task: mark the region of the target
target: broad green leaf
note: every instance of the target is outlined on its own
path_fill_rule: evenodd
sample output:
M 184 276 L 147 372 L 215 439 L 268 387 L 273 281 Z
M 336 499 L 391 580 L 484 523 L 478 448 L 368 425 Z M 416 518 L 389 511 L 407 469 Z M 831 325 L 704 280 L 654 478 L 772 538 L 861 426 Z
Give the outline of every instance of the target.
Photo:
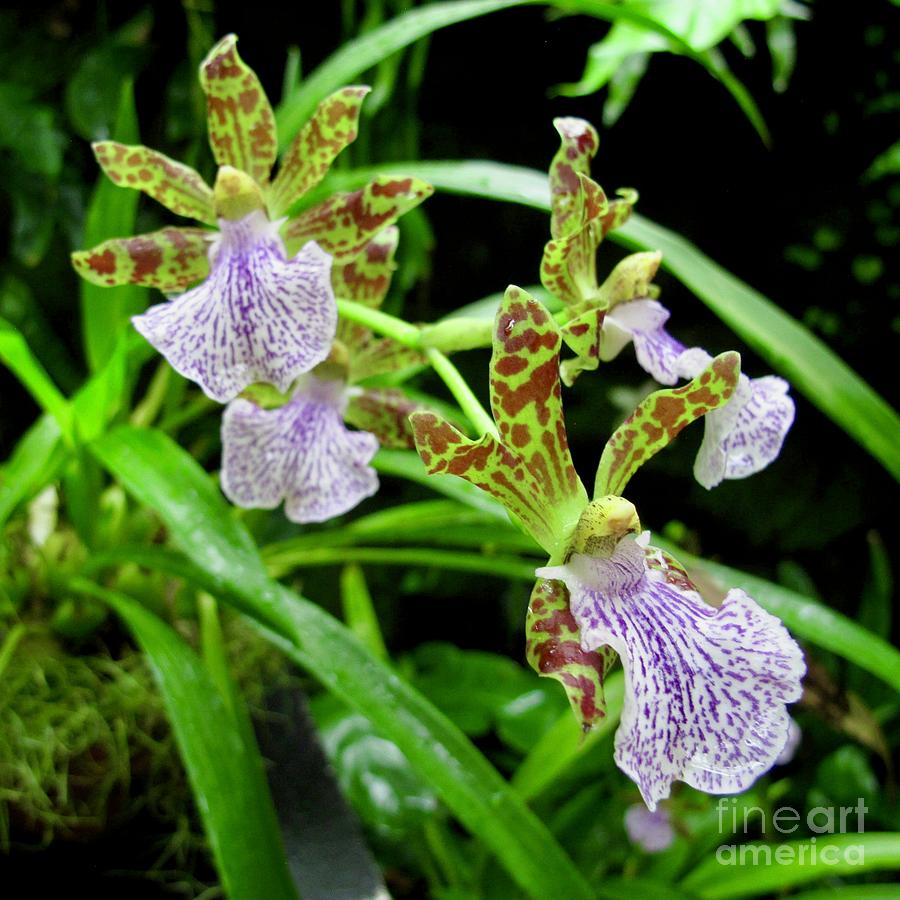
M 597 471 L 593 496 L 598 499 L 608 495 L 621 496 L 634 473 L 654 455 L 665 447 L 690 423 L 727 402 L 737 386 L 740 373 L 740 356 L 732 350 L 716 357 L 706 369 L 682 387 L 657 391 L 648 396 L 615 432 L 605 445 Z
M 391 225 L 403 214 L 416 206 L 433 193 L 433 187 L 414 177 L 392 176 L 377 176 L 373 181 L 357 191 L 333 195 L 323 202 L 289 220 L 283 230 L 289 254 L 307 241 L 313 240 L 340 262 L 351 259 L 359 254 L 379 231 Z
M 174 213 L 215 226 L 217 222 L 212 190 L 195 170 L 143 145 L 127 145 L 112 141 L 101 141 L 92 145 L 98 163 L 106 174 L 116 185 L 142 191 Z
M 900 884 L 882 884 L 858 883 L 845 886 L 833 886 L 819 890 L 814 890 L 792 895 L 792 900 L 900 900 Z
M 274 642 L 338 696 L 369 718 L 382 735 L 399 746 L 414 768 L 435 790 L 460 821 L 492 850 L 524 891 L 536 900 L 551 896 L 588 900 L 594 894 L 551 835 L 490 764 L 457 729 L 385 665 L 371 656 L 346 628 L 320 608 L 269 578 L 253 544 L 197 462 L 161 433 L 121 427 L 105 435 L 93 446 L 97 456 L 131 493 L 159 514 L 172 537 L 204 577 L 204 586 L 223 601 L 229 601 L 259 622 Z
M 552 555 L 568 537 L 587 501 L 586 493 L 574 469 L 565 434 L 558 369 L 561 338 L 555 322 L 543 307 L 518 288 L 510 286 L 496 316 L 491 371 L 491 406 L 501 439 L 486 434 L 477 442 L 469 440 L 450 424 L 427 412 L 411 416 L 417 448 L 430 474 L 451 474 L 460 476 L 497 498 L 507 509 L 523 522 L 528 532 Z
M 23 337 L 16 328 L 4 320 L 0 319 L 0 360 L 16 377 L 44 410 L 55 418 L 64 437 L 71 441 L 72 437 L 72 412 L 69 403 L 56 386 L 40 362 L 35 358 Z
M 225 891 L 231 900 L 255 900 L 259 898 L 292 900 L 298 896 L 292 884 L 259 750 L 239 724 L 199 658 L 175 631 L 136 601 L 123 594 L 106 590 L 80 579 L 72 587 L 106 602 L 124 619 L 150 663 L 163 696 Z
M 362 85 L 341 88 L 321 102 L 312 117 L 297 135 L 282 160 L 279 172 L 272 185 L 269 197 L 269 208 L 273 219 L 284 214 L 296 200 L 320 182 L 339 153 L 356 138 L 359 114 L 362 102 L 371 89 Z
M 66 455 L 62 445 L 59 424 L 53 416 L 45 414 L 20 439 L 9 459 L 0 471 L 0 528 L 6 522 L 10 515 L 20 503 L 28 501 L 55 477 Z
M 200 82 L 207 99 L 207 119 L 209 140 L 216 162 L 221 166 L 228 165 L 247 173 L 260 185 L 266 185 L 277 155 L 277 147 L 274 114 L 260 82 L 254 71 L 243 62 L 236 49 L 237 37 L 230 33 L 212 48 L 200 67 Z
M 900 415 L 832 350 L 777 305 L 715 263 L 692 244 L 674 232 L 636 214 L 618 230 L 611 232 L 612 239 L 630 248 L 662 251 L 664 267 L 678 278 L 728 326 L 798 390 L 900 479 Z M 546 176 L 537 170 L 480 161 L 398 163 L 381 169 L 409 172 L 450 193 L 509 201 L 549 212 L 550 206 Z M 367 181 L 372 170 L 355 170 L 334 176 L 333 188 L 345 189 Z
M 809 840 L 747 845 L 746 849 L 737 847 L 731 860 L 725 864 L 719 861 L 717 854 L 707 858 L 683 879 L 679 886 L 705 900 L 714 900 L 774 893 L 793 886 L 843 875 L 854 875 L 869 871 L 890 870 L 900 868 L 900 833 L 867 832 L 824 835 Z
M 614 651 L 604 645 L 599 652 L 582 650 L 579 627 L 570 610 L 568 592 L 563 582 L 538 578 L 531 593 L 526 619 L 526 656 L 530 665 L 539 675 L 556 679 L 562 684 L 582 733 L 588 732 L 607 715 L 604 695 L 604 678 L 617 657 Z
M 124 238 L 112 238 L 88 250 L 73 252 L 71 258 L 74 268 L 86 281 L 101 287 L 132 285 L 157 288 L 165 292 L 182 291 L 208 274 L 209 268 L 207 249 L 215 234 L 200 228 L 168 227 L 155 232 Z
M 130 316 L 143 311 L 147 302 L 147 291 L 136 285 L 122 285 L 111 288 L 85 281 L 80 284 L 82 331 L 86 358 L 91 371 L 96 371 L 107 361 L 114 348 L 117 336 L 127 327 Z M 83 242 L 88 248 L 109 239 L 133 234 L 139 198 L 137 192 L 121 192 L 112 181 L 101 175 L 91 198 L 86 215 Z M 135 144 L 139 139 L 137 118 L 131 82 L 125 82 L 122 87 L 113 138 L 124 143 Z
M 891 146 L 876 157 L 864 174 L 864 180 L 869 182 L 900 173 L 900 140 Z
M 412 413 L 425 409 L 421 404 L 407 396 L 403 391 L 395 389 L 368 388 L 350 397 L 345 414 L 346 421 L 358 429 L 370 432 L 376 435 L 382 447 L 414 449 L 415 443 L 409 417 Z

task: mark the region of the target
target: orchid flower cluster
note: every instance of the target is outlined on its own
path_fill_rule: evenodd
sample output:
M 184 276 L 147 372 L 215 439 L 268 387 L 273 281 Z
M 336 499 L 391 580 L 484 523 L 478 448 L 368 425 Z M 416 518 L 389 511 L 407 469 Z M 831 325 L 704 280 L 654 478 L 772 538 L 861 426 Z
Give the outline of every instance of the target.
M 652 284 L 661 255 L 641 252 L 623 260 L 601 286 L 596 279 L 596 249 L 608 232 L 626 222 L 637 195 L 627 190 L 611 201 L 587 174 L 598 144 L 595 129 L 579 119 L 556 120 L 563 143 L 551 166 L 552 230 L 540 267 L 543 285 L 565 304 L 562 326 L 520 288 L 508 289 L 492 330 L 491 403 L 496 429 L 473 441 L 398 390 L 364 387 L 370 378 L 424 361 L 417 351 L 339 317 L 338 298 L 374 308 L 387 296 L 398 238 L 396 219 L 431 194 L 430 186 L 412 177 L 380 176 L 362 189 L 303 207 L 303 197 L 322 181 L 335 158 L 354 139 L 366 87 L 346 87 L 324 100 L 289 148 L 274 179 L 277 143 L 273 111 L 256 75 L 239 59 L 233 34 L 216 44 L 201 66 L 211 147 L 219 170 L 211 188 L 197 172 L 153 150 L 106 141 L 93 145 L 100 166 L 115 183 L 143 191 L 177 214 L 199 220 L 200 227 L 170 227 L 138 237 L 116 238 L 72 257 L 82 276 L 100 285 L 139 284 L 158 288 L 171 297 L 132 319 L 137 329 L 177 371 L 223 405 L 221 489 L 236 505 L 271 509 L 284 502 L 286 516 L 296 522 L 321 522 L 350 510 L 379 486 L 370 462 L 379 445 L 416 447 L 429 473 L 454 473 L 492 494 L 550 556 L 538 570 L 527 614 L 527 657 L 539 674 L 558 678 L 585 730 L 605 714 L 602 682 L 617 656 L 623 661 L 627 695 L 614 751 L 618 765 L 636 782 L 650 810 L 668 796 L 675 779 L 714 793 L 742 790 L 775 762 L 789 738 L 786 704 L 798 700 L 804 667 L 801 651 L 781 623 L 740 590 L 731 590 L 718 608 L 706 604 L 679 562 L 651 543 L 624 491 L 638 468 L 699 417 L 706 417 L 706 434 L 694 472 L 707 487 L 760 470 L 776 457 L 795 411 L 779 378 L 747 379 L 733 351 L 713 358 L 701 348 L 686 348 L 664 330 L 669 316 Z M 591 500 L 572 463 L 562 411 L 561 386 L 618 354 L 631 341 L 641 366 L 663 385 L 686 384 L 653 392 L 614 433 L 603 450 Z M 559 362 L 563 341 L 576 356 Z
M 551 241 L 546 244 L 540 268 L 543 286 L 565 304 L 569 318 L 562 330 L 562 338 L 576 356 L 561 363 L 563 383 L 570 386 L 581 372 L 597 369 L 599 361 L 610 361 L 632 342 L 639 365 L 661 385 L 674 385 L 681 379 L 691 379 L 708 366 L 712 358 L 702 347 L 687 348 L 665 330 L 670 314 L 658 301 L 659 290 L 651 283 L 663 258 L 660 252 L 635 253 L 623 259 L 601 285 L 597 285 L 596 249 L 608 233 L 626 223 L 638 195 L 632 190 L 624 190 L 612 201 L 589 176 L 590 164 L 598 149 L 598 134 L 588 122 L 574 118 L 559 118 L 554 123 L 562 143 L 550 166 L 551 216 Z M 704 439 L 695 462 L 695 478 L 708 489 L 727 479 L 743 478 L 762 470 L 777 457 L 796 412 L 785 380 L 774 376 L 751 379 L 742 374 L 731 401 L 707 416 Z
M 801 651 L 779 620 L 765 611 L 741 589 L 730 590 L 718 608 L 708 605 L 675 558 L 650 544 L 650 533 L 642 530 L 636 509 L 622 494 L 635 472 L 693 420 L 728 407 L 740 385 L 740 358 L 734 351 L 718 355 L 684 386 L 651 393 L 609 439 L 601 456 L 591 500 L 572 463 L 562 411 L 559 357 L 562 340 L 560 328 L 545 308 L 519 288 L 509 287 L 494 324 L 489 397 L 497 432 L 472 441 L 431 412 L 412 413 L 417 449 L 430 474 L 456 474 L 494 496 L 550 556 L 548 565 L 537 569 L 527 616 L 527 656 L 538 673 L 561 681 L 585 730 L 604 715 L 603 680 L 617 656 L 622 660 L 626 682 L 624 708 L 615 741 L 615 762 L 635 781 L 650 811 L 669 794 L 675 779 L 711 793 L 739 792 L 775 763 L 788 741 L 790 719 L 785 705 L 799 699 L 805 666 Z
M 141 190 L 178 215 L 194 218 L 206 227 L 168 227 L 150 234 L 109 240 L 95 248 L 73 254 L 73 265 L 84 278 L 101 285 L 135 284 L 155 287 L 174 297 L 132 318 L 136 328 L 180 374 L 197 383 L 212 400 L 228 405 L 223 416 L 222 489 L 238 506 L 275 508 L 284 500 L 286 516 L 296 522 L 324 521 L 349 510 L 378 489 L 378 478 L 369 463 L 380 444 L 411 446 L 405 416 L 418 406 L 396 390 L 368 390 L 355 385 L 364 378 L 410 364 L 410 352 L 359 327 L 339 324 L 336 295 L 370 306 L 380 306 L 389 287 L 398 236 L 394 221 L 433 192 L 429 185 L 413 177 L 380 176 L 358 191 L 337 194 L 294 215 L 293 208 L 324 178 L 337 155 L 355 139 L 360 108 L 369 88 L 345 87 L 325 99 L 291 144 L 274 179 L 277 139 L 273 110 L 255 73 L 238 56 L 235 36 L 229 34 L 212 49 L 200 67 L 200 81 L 206 97 L 209 139 L 218 172 L 212 189 L 196 171 L 146 147 L 103 141 L 92 145 L 99 164 L 115 184 Z M 364 430 L 348 431 L 344 419 Z

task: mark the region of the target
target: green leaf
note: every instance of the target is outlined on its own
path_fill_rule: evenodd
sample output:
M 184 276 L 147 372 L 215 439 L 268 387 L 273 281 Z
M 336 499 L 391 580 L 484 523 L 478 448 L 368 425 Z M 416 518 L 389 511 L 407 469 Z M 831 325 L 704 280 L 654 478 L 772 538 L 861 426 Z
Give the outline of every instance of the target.
M 66 456 L 61 440 L 60 426 L 52 415 L 43 415 L 20 439 L 9 459 L 0 471 L 0 528 L 18 505 L 29 500 L 54 478 Z
M 774 893 L 796 885 L 843 875 L 861 874 L 866 871 L 889 870 L 900 867 L 900 833 L 869 833 L 824 834 L 810 840 L 785 842 L 780 844 L 752 844 L 735 849 L 733 862 L 722 864 L 715 855 L 707 858 L 684 878 L 680 886 L 705 900 L 712 900 Z
M 232 900 L 256 900 L 260 897 L 289 900 L 298 896 L 292 884 L 264 771 L 264 764 L 257 747 L 249 741 L 203 663 L 173 629 L 130 597 L 104 589 L 81 578 L 70 583 L 72 588 L 105 601 L 124 619 L 147 657 L 162 693 L 225 891 Z
M 293 218 L 284 226 L 283 233 L 289 253 L 312 239 L 339 261 L 349 260 L 361 253 L 379 231 L 390 226 L 402 215 L 419 204 L 433 193 L 433 187 L 419 179 L 405 176 L 379 176 L 357 191 L 337 194 Z
M 353 86 L 340 89 L 322 101 L 311 118 L 297 135 L 282 160 L 280 170 L 272 185 L 269 197 L 269 210 L 273 219 L 283 215 L 296 200 L 320 182 L 339 153 L 356 138 L 361 104 L 371 89 L 364 86 Z
M 18 329 L 0 318 L 0 360 L 16 377 L 31 394 L 40 406 L 55 419 L 64 437 L 71 441 L 72 437 L 72 412 L 69 403 L 53 382 L 42 365 L 34 356 Z
M 223 601 L 232 602 L 261 624 L 275 643 L 337 695 L 368 717 L 383 736 L 395 743 L 461 821 L 493 851 L 524 891 L 537 900 L 550 896 L 590 899 L 592 891 L 543 825 L 485 759 L 458 730 L 385 665 L 377 660 L 338 622 L 314 604 L 268 578 L 251 538 L 236 520 L 199 465 L 164 435 L 131 428 L 119 428 L 105 435 L 93 447 L 100 460 L 138 499 L 157 511 L 175 541 L 209 582 L 204 586 Z
M 217 221 L 212 190 L 195 170 L 143 145 L 127 145 L 112 141 L 101 141 L 92 145 L 98 163 L 109 178 L 118 186 L 142 191 L 177 215 L 188 217 L 215 226 Z
M 554 784 L 579 760 L 585 756 L 601 739 L 612 732 L 617 726 L 624 701 L 624 676 L 622 671 L 614 671 L 607 676 L 604 685 L 606 704 L 606 713 L 586 735 L 580 721 L 567 710 L 534 746 L 515 772 L 511 782 L 525 800 L 533 800 Z
M 124 238 L 112 238 L 88 250 L 74 252 L 71 256 L 72 265 L 85 281 L 104 289 L 124 285 L 134 285 L 157 288 L 168 293 L 182 291 L 208 274 L 209 268 L 207 252 L 214 233 L 200 228 L 168 227 L 155 232 Z
M 135 285 L 125 285 L 109 288 L 83 281 L 80 288 L 82 331 L 86 358 L 91 371 L 96 371 L 106 362 L 113 350 L 117 336 L 129 326 L 129 317 L 143 310 L 147 301 L 147 291 Z M 139 196 L 137 192 L 121 192 L 112 181 L 101 175 L 89 203 L 85 220 L 83 243 L 88 246 L 94 246 L 109 238 L 133 234 Z M 122 85 L 113 137 L 122 142 L 134 145 L 138 140 L 138 128 L 131 81 Z
M 370 653 L 381 661 L 389 662 L 389 655 L 384 643 L 377 616 L 362 569 L 356 563 L 344 567 L 341 574 L 341 595 L 344 618 L 348 627 L 368 649 Z
M 501 440 L 487 433 L 477 443 L 466 438 L 450 424 L 429 413 L 416 413 L 411 417 L 418 450 L 430 474 L 451 474 L 460 476 L 495 497 L 524 524 L 527 530 L 552 556 L 572 531 L 587 501 L 586 492 L 575 471 L 568 447 L 563 416 L 558 369 L 561 340 L 558 326 L 543 307 L 518 288 L 510 286 L 496 316 L 491 371 L 491 405 Z
M 247 173 L 260 185 L 266 185 L 277 155 L 277 147 L 274 114 L 260 82 L 254 71 L 242 61 L 236 49 L 237 36 L 230 34 L 221 39 L 210 51 L 200 67 L 200 82 L 207 101 L 207 120 L 209 141 L 216 162 L 221 166 L 228 165 Z
M 643 400 L 636 410 L 622 423 L 605 445 L 597 471 L 593 498 L 598 499 L 608 495 L 621 496 L 634 473 L 653 456 L 665 447 L 690 423 L 727 402 L 737 386 L 740 373 L 740 356 L 733 350 L 717 356 L 708 367 L 691 381 L 681 387 L 656 391 Z
M 734 276 L 674 232 L 635 214 L 624 226 L 611 234 L 612 239 L 631 248 L 659 250 L 663 252 L 663 266 L 683 282 L 727 325 L 797 389 L 886 467 L 896 478 L 900 479 L 900 415 L 835 353 L 809 331 L 770 300 Z M 513 202 L 549 212 L 549 192 L 545 174 L 530 169 L 487 162 L 451 161 L 432 163 L 399 163 L 379 170 L 408 172 L 428 181 L 440 191 Z M 365 182 L 372 174 L 368 169 L 336 174 L 332 187 L 347 187 Z

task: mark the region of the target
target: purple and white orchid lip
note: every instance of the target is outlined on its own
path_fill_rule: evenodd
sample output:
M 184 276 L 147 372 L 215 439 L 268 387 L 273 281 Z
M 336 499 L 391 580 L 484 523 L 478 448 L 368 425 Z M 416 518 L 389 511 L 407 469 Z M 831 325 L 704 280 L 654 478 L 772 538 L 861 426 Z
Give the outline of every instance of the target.
M 738 479 L 748 477 L 764 469 L 778 457 L 785 438 L 794 421 L 795 407 L 793 400 L 788 396 L 789 384 L 782 378 L 771 376 L 751 379 L 742 374 L 734 394 L 728 404 L 707 414 L 703 441 L 695 461 L 694 474 L 699 483 L 710 490 L 725 479 Z M 708 365 L 711 358 L 702 348 L 690 348 L 678 358 L 676 368 L 682 377 L 691 378 Z
M 270 222 L 263 211 L 257 209 L 237 221 L 219 219 L 221 233 L 210 249 L 211 272 L 203 283 L 172 300 L 155 306 L 131 319 L 139 332 L 165 357 L 176 371 L 199 384 L 205 393 L 217 402 L 227 403 L 253 382 L 266 382 L 285 392 L 299 375 L 307 372 L 327 357 L 337 328 L 337 307 L 331 284 L 331 257 L 311 241 L 293 259 L 286 259 L 284 243 L 278 233 L 280 222 Z
M 681 572 L 671 566 L 662 552 L 648 546 L 649 532 L 620 539 L 609 558 L 574 554 L 565 565 L 537 569 L 536 576 L 565 582 L 585 651 L 610 645 L 622 658 L 626 682 L 625 704 L 615 740 L 615 759 L 620 768 L 636 782 L 650 811 L 670 793 L 672 781 L 679 780 L 711 794 L 740 792 L 774 764 L 788 740 L 789 716 L 785 704 L 799 700 L 805 665 L 801 651 L 779 620 L 762 609 L 742 590 L 730 590 L 719 609 L 707 605 Z
M 302 379 L 288 403 L 277 409 L 265 410 L 244 399 L 234 400 L 225 410 L 222 426 L 223 456 L 221 478 L 221 488 L 230 501 L 241 507 L 272 509 L 284 501 L 286 518 L 299 523 L 322 522 L 346 512 L 378 490 L 378 475 L 368 464 L 378 449 L 378 438 L 367 432 L 353 432 L 344 426 L 343 415 L 348 399 L 345 384 L 308 375 Z
M 636 299 L 614 305 L 605 315 L 601 336 L 599 355 L 601 360 L 608 361 L 616 357 L 629 342 L 633 342 L 638 362 L 659 384 L 672 385 L 677 383 L 679 374 L 675 364 L 685 347 L 668 333 L 664 327 L 670 316 L 669 311 L 660 303 L 651 299 Z

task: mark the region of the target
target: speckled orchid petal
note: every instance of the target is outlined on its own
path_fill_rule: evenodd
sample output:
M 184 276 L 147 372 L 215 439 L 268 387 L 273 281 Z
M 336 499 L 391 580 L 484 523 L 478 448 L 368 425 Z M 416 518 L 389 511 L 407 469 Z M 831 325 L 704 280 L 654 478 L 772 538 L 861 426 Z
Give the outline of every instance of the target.
M 419 204 L 433 193 L 433 187 L 418 178 L 387 175 L 381 175 L 361 189 L 347 193 L 338 193 L 289 220 L 284 228 L 285 241 L 290 249 L 302 246 L 306 241 L 315 240 L 341 263 L 349 260 L 361 253 L 374 236 L 395 222 L 399 217 Z
M 350 394 L 345 416 L 347 422 L 376 436 L 380 445 L 388 448 L 415 449 L 415 442 L 409 417 L 412 413 L 426 410 L 425 405 L 406 395 L 402 390 L 390 388 L 354 388 Z
M 793 400 L 788 396 L 789 384 L 777 375 L 751 379 L 743 374 L 734 395 L 726 406 L 710 413 L 707 418 L 704 438 L 695 462 L 694 473 L 698 482 L 710 490 L 724 480 L 745 478 L 762 470 L 777 458 L 786 436 L 794 421 L 795 407 Z M 677 364 L 680 373 L 687 377 L 711 357 L 701 349 L 692 348 L 682 354 Z
M 551 219 L 551 233 L 554 238 L 560 238 L 579 230 L 582 224 L 580 195 L 582 191 L 579 175 L 589 175 L 591 162 L 597 151 L 599 143 L 597 132 L 586 120 L 572 117 L 555 118 L 553 124 L 561 139 L 561 145 L 550 165 Z
M 372 433 L 348 431 L 343 422 L 343 412 L 347 401 L 344 383 L 322 380 L 310 375 L 303 379 L 289 402 L 283 407 L 267 411 L 244 399 L 235 400 L 226 409 L 222 424 L 223 457 L 221 479 L 222 490 L 231 501 L 240 507 L 273 509 L 284 500 L 286 517 L 297 523 L 322 522 L 346 512 L 378 490 L 378 476 L 368 464 L 378 449 L 378 441 Z
M 785 765 L 792 761 L 801 742 L 802 738 L 802 731 L 795 719 L 791 718 L 789 722 L 788 735 L 787 741 L 782 751 L 776 760 L 776 765 Z
M 277 232 L 278 223 L 269 223 L 263 212 L 255 212 L 238 221 L 220 220 L 220 240 L 211 248 L 211 272 L 203 283 L 170 302 L 159 304 L 132 319 L 137 329 L 182 375 L 198 383 L 207 395 L 218 402 L 228 402 L 253 382 L 266 382 L 285 392 L 296 378 L 327 358 L 337 325 L 337 310 L 330 280 L 331 258 L 315 244 L 308 244 L 294 259 L 286 260 L 283 243 Z
M 622 657 L 627 689 L 621 722 L 615 738 L 615 759 L 620 768 L 636 782 L 650 811 L 670 793 L 672 781 L 680 780 L 708 793 L 739 793 L 773 765 L 787 742 L 789 721 L 786 704 L 799 699 L 805 666 L 802 652 L 778 619 L 763 610 L 743 590 L 730 590 L 719 609 L 707 605 L 680 572 L 668 579 L 663 555 L 648 546 L 649 532 L 638 537 L 628 536 L 619 541 L 609 558 L 574 555 L 565 565 L 538 569 L 537 576 L 562 580 L 569 589 L 572 612 L 580 627 L 583 648 L 611 647 Z M 648 566 L 648 554 L 656 561 Z
M 685 348 L 664 329 L 670 314 L 659 302 L 651 299 L 638 299 L 616 305 L 607 312 L 601 337 L 600 356 L 604 361 L 612 360 L 629 342 L 633 342 L 638 362 L 645 371 L 661 384 L 674 385 L 678 382 L 677 360 Z
M 296 136 L 282 160 L 280 170 L 272 185 L 269 203 L 273 217 L 285 214 L 293 203 L 318 184 L 326 174 L 337 155 L 356 138 L 360 108 L 365 97 L 371 89 L 365 86 L 347 86 L 335 92 L 321 102 L 311 118 Z
M 107 176 L 117 185 L 141 190 L 173 212 L 212 225 L 216 224 L 213 191 L 195 170 L 143 145 L 126 145 L 113 141 L 102 141 L 91 144 L 95 157 Z
M 530 598 L 526 618 L 526 656 L 530 665 L 539 675 L 556 679 L 564 688 L 572 710 L 583 730 L 587 732 L 606 716 L 606 704 L 603 687 L 605 676 L 616 659 L 615 653 L 609 646 L 587 651 L 582 646 L 578 625 L 571 612 L 568 592 L 562 581 L 537 579 Z
M 210 146 L 217 164 L 231 166 L 248 174 L 260 185 L 266 184 L 277 155 L 277 145 L 274 114 L 260 82 L 254 71 L 243 62 L 236 49 L 237 36 L 230 34 L 221 39 L 211 50 L 200 66 L 200 83 L 207 100 L 207 120 Z
M 669 848 L 675 839 L 675 833 L 672 826 L 668 809 L 660 807 L 651 812 L 643 803 L 637 803 L 627 808 L 624 817 L 624 825 L 630 841 L 648 853 L 659 853 Z
M 72 264 L 81 277 L 100 286 L 131 284 L 157 288 L 165 293 L 180 292 L 206 276 L 209 271 L 208 251 L 216 236 L 213 232 L 198 228 L 184 228 L 170 227 L 151 233 L 125 238 L 112 238 L 89 250 L 71 253 Z

